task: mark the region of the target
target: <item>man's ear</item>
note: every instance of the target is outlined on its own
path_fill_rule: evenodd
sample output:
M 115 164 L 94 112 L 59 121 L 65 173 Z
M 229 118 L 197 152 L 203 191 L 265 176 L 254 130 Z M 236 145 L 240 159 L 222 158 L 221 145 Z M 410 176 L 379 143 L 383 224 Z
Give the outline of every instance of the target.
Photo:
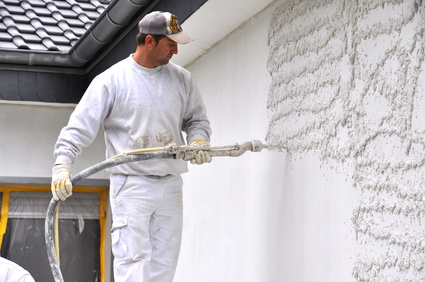
M 154 36 L 148 35 L 147 35 L 145 39 L 145 45 L 147 46 L 154 47 L 156 44 L 156 42 L 154 38 L 152 37 Z

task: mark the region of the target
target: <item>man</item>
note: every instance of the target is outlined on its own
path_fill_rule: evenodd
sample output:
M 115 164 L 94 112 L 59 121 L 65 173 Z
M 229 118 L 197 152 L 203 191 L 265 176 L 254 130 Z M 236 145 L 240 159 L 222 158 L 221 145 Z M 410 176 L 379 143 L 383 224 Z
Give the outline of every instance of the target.
M 13 262 L 2 257 L 0 257 L 0 281 L 29 282 L 35 282 L 35 281 L 28 271 L 23 268 L 17 264 Z
M 173 143 L 180 145 L 185 144 L 182 132 L 186 132 L 186 139 L 191 146 L 209 146 L 211 131 L 204 104 L 192 75 L 186 70 L 170 62 L 173 55 L 178 53 L 178 44 L 187 44 L 193 40 L 182 29 L 175 15 L 165 12 L 152 12 L 144 17 L 139 23 L 138 45 L 135 53 L 94 78 L 80 102 L 71 116 L 68 125 L 62 129 L 55 147 L 56 162 L 53 168 L 52 181 L 52 193 L 55 200 L 64 200 L 72 194 L 72 186 L 69 180 L 71 176 L 71 164 L 81 154 L 81 150 L 92 142 L 97 134 L 99 126 L 103 125 L 105 134 L 106 154 L 108 158 L 124 152 L 144 148 L 164 146 Z M 181 160 L 158 160 L 154 159 L 117 166 L 110 169 L 110 198 L 113 221 L 111 238 L 114 257 L 114 269 L 115 281 L 157 281 L 161 282 L 172 281 L 174 276 L 180 249 L 182 226 L 182 180 L 180 175 L 188 171 L 187 163 Z M 211 162 L 211 156 L 206 152 L 201 152 L 190 162 L 198 164 Z

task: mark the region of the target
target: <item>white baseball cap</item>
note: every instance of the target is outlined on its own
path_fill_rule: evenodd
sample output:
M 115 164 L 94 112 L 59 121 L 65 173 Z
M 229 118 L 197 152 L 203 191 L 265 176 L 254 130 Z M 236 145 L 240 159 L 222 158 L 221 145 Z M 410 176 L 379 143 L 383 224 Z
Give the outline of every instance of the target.
M 143 17 L 140 21 L 138 25 L 139 33 L 151 35 L 164 35 L 168 37 L 172 40 L 180 44 L 185 44 L 189 43 L 194 40 L 185 32 L 184 32 L 175 15 L 168 12 L 155 11 L 150 13 Z

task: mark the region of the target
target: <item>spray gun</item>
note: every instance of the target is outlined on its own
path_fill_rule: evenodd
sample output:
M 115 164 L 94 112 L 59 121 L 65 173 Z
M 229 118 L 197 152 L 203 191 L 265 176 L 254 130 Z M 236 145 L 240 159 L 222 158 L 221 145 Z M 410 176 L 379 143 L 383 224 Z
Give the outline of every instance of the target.
M 131 151 L 124 153 L 120 154 L 110 158 L 109 160 L 126 156 L 144 153 L 157 152 L 163 152 L 171 154 L 173 156 L 168 156 L 170 158 L 183 160 L 188 161 L 192 160 L 199 151 L 208 151 L 210 155 L 215 157 L 222 156 L 236 157 L 241 155 L 249 150 L 253 152 L 260 152 L 264 148 L 268 148 L 267 146 L 263 145 L 261 141 L 257 140 L 253 140 L 242 143 L 241 145 L 237 143 L 234 145 L 211 147 L 201 147 L 182 145 L 171 144 L 164 147 L 148 148 Z M 164 157 L 168 155 L 166 154 Z
M 83 179 L 104 169 L 118 165 L 127 163 L 153 159 L 178 159 L 186 161 L 192 160 L 199 151 L 207 151 L 213 157 L 227 156 L 230 157 L 238 157 L 242 155 L 247 151 L 258 152 L 265 148 L 270 150 L 270 147 L 257 140 L 253 140 L 238 144 L 225 146 L 209 147 L 197 147 L 184 145 L 180 146 L 175 144 L 171 144 L 165 147 L 149 148 L 142 149 L 128 152 L 117 155 L 100 163 L 94 165 L 82 171 L 70 179 L 73 186 Z M 64 282 L 58 261 L 59 251 L 55 246 L 55 216 L 57 216 L 57 212 L 58 203 L 52 198 L 48 207 L 45 224 L 45 238 L 47 253 L 51 269 L 55 282 Z
M 259 152 L 264 148 L 266 148 L 266 146 L 262 144 L 262 142 L 258 140 L 252 140 L 241 144 L 237 144 L 228 146 L 214 147 L 201 147 L 181 146 L 171 145 L 169 148 L 170 152 L 175 155 L 175 159 L 180 159 L 188 161 L 194 158 L 198 151 L 206 151 L 213 157 L 223 156 L 236 157 L 240 156 L 246 152 L 246 151 Z

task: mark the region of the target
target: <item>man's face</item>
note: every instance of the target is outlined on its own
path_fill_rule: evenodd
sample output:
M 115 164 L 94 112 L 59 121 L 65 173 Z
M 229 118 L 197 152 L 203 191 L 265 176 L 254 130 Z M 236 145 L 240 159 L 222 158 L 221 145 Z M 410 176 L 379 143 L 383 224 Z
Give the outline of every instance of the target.
M 158 41 L 152 50 L 152 60 L 155 61 L 158 66 L 168 64 L 173 55 L 178 53 L 178 44 L 174 41 L 170 39 L 167 37 L 163 37 L 162 39 Z

